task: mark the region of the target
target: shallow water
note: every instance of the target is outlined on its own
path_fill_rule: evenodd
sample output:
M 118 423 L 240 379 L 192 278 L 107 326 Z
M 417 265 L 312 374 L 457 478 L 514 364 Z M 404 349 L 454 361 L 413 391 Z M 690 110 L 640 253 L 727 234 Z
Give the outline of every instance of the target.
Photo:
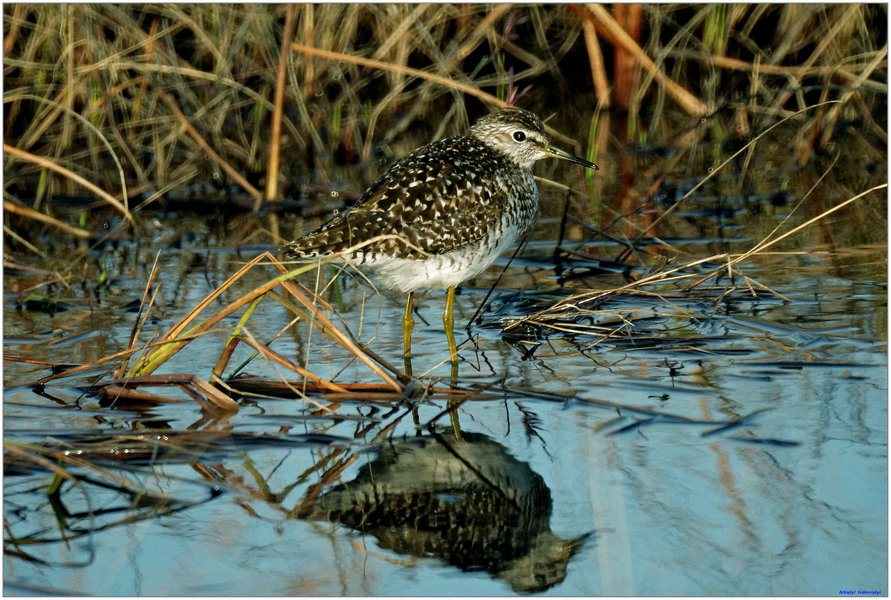
M 192 402 L 114 407 L 83 391 L 99 374 L 67 378 L 38 389 L 28 384 L 50 373 L 45 367 L 7 362 L 4 372 L 6 441 L 68 448 L 101 470 L 69 467 L 82 481 L 61 483 L 58 494 L 47 494 L 52 477 L 44 470 L 7 468 L 4 483 L 6 524 L 5 591 L 13 595 L 52 590 L 99 595 L 480 595 L 536 592 L 559 595 L 834 595 L 843 590 L 886 590 L 887 390 L 885 248 L 811 249 L 808 253 L 765 256 L 749 261 L 739 272 L 782 294 L 735 292 L 715 303 L 716 294 L 670 298 L 619 296 L 599 306 L 587 325 L 632 321 L 636 335 L 605 338 L 569 332 L 503 338 L 496 325 L 526 312 L 530 303 L 564 297 L 551 271 L 535 268 L 549 256 L 534 246 L 509 271 L 462 353 L 458 384 L 482 390 L 449 415 L 445 397 L 422 399 L 410 407 L 389 401 L 344 401 L 329 414 L 314 400 L 253 399 L 232 416 L 214 419 Z M 92 360 L 125 347 L 136 314 L 120 308 L 138 296 L 152 252 L 131 248 L 118 254 L 120 276 L 102 309 L 79 306 L 55 315 L 16 309 L 12 293 L 5 300 L 5 354 L 60 362 Z M 160 305 L 145 335 L 163 331 L 243 261 L 232 249 L 204 250 L 199 237 L 194 246 L 163 251 Z M 399 366 L 401 299 L 346 282 L 339 302 L 328 296 L 357 337 Z M 340 382 L 379 381 L 345 351 L 299 322 L 271 346 L 322 376 Z M 443 293 L 419 296 L 413 368 L 448 380 L 447 345 L 439 324 Z M 230 317 L 215 332 L 192 343 L 158 372 L 208 375 L 236 320 Z M 256 339 L 270 339 L 291 320 L 281 306 L 265 300 L 247 326 Z M 457 296 L 456 323 L 466 324 L 500 270 L 496 267 Z M 257 358 L 245 370 L 253 376 L 280 378 L 282 369 Z M 576 290 L 619 281 L 608 274 L 572 280 Z M 188 400 L 180 391 L 156 388 L 151 392 Z M 259 273 L 243 285 L 244 290 L 265 280 Z
M 457 295 L 455 313 L 460 359 L 455 379 L 464 396 L 446 394 L 453 376 L 441 320 L 444 292 L 416 295 L 412 394 L 396 397 L 355 357 L 267 296 L 247 323 L 247 332 L 283 356 L 336 384 L 375 384 L 364 393 L 303 395 L 297 375 L 259 356 L 231 377 L 254 352 L 241 344 L 223 374 L 233 387 L 290 380 L 294 389 L 241 397 L 238 413 L 207 412 L 179 387 L 140 388 L 157 396 L 124 402 L 95 394 L 118 362 L 35 386 L 51 367 L 12 358 L 69 364 L 92 362 L 126 349 L 153 260 L 160 249 L 158 296 L 139 338 L 144 343 L 162 334 L 248 260 L 274 247 L 253 242 L 268 224 L 263 218 L 143 213 L 140 235 L 100 246 L 75 261 L 84 283 L 43 285 L 50 272 L 4 270 L 4 591 L 9 594 L 64 593 L 100 595 L 626 595 L 836 595 L 844 591 L 887 593 L 887 262 L 883 205 L 873 198 L 733 267 L 733 275 L 705 281 L 686 292 L 666 287 L 611 295 L 588 305 L 577 299 L 556 318 L 507 326 L 575 294 L 620 287 L 654 269 L 618 261 L 621 232 L 601 218 L 602 236 L 576 218 L 562 219 L 565 192 L 543 183 L 544 207 L 528 243 L 511 263 L 509 253 Z M 813 185 L 817 172 L 768 171 L 748 197 L 726 195 L 721 186 L 737 189 L 732 177 L 712 182 L 657 229 L 676 265 L 708 256 L 749 250 L 791 214 L 786 230 L 882 180 L 880 175 L 856 166 L 841 168 L 858 189 Z M 354 336 L 400 370 L 403 297 L 373 290 L 347 270 L 338 289 L 321 292 Z M 194 374 L 208 381 L 241 311 L 192 342 L 154 374 Z M 269 266 L 256 268 L 220 297 L 215 311 L 279 274 Z M 52 256 L 80 256 L 81 247 L 48 235 L 44 245 Z M 300 277 L 308 289 L 323 289 L 331 275 L 327 268 Z M 61 312 L 22 291 L 38 283 L 37 291 L 67 304 Z M 609 211 L 573 198 L 571 215 Z M 577 175 L 550 167 L 545 173 L 574 187 Z M 616 176 L 605 170 L 604 197 L 612 197 Z M 555 270 L 554 246 L 570 251 Z M 650 239 L 636 248 L 639 257 L 658 244 Z M 687 271 L 705 274 L 726 258 Z M 284 219 L 285 235 L 299 232 L 293 219 Z M 664 185 L 665 190 L 688 190 L 693 184 Z M 798 211 L 794 203 L 815 189 Z

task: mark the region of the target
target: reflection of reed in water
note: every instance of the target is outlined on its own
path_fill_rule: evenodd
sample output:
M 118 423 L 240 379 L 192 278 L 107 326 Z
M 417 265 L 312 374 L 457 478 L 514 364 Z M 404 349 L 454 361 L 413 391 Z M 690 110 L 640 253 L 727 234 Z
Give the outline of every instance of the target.
M 506 580 L 515 591 L 530 592 L 543 590 L 563 580 L 569 559 L 580 546 L 582 540 L 565 541 L 548 531 L 552 504 L 550 494 L 542 478 L 526 464 L 511 457 L 501 445 L 480 434 L 462 433 L 460 441 L 450 432 L 436 438 L 428 436 L 383 447 L 374 461 L 364 466 L 353 481 L 331 488 L 301 514 L 306 518 L 335 521 L 376 537 L 381 547 L 420 557 L 435 557 L 466 570 L 484 570 Z

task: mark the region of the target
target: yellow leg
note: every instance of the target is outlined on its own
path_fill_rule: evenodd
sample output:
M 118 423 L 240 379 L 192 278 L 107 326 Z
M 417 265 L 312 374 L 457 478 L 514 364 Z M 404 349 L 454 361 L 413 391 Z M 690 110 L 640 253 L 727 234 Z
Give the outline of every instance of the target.
M 453 313 L 454 304 L 455 286 L 448 287 L 445 309 L 443 315 L 443 323 L 449 347 L 451 360 L 453 364 L 457 362 L 457 349 L 454 337 L 453 324 L 454 324 Z
M 403 327 L 404 355 L 402 356 L 406 359 L 410 358 L 411 354 L 411 336 L 414 324 L 413 313 L 412 315 L 413 292 L 409 292 L 407 298 L 405 310 L 402 321 Z
M 457 348 L 454 336 L 454 319 L 453 315 L 455 290 L 454 286 L 450 286 L 447 291 L 447 296 L 445 308 L 443 315 L 443 323 L 450 351 L 451 365 L 451 383 L 453 387 L 457 385 L 458 366 L 457 353 Z M 457 410 L 459 405 L 450 401 L 447 405 L 449 409 L 452 426 L 456 439 L 461 440 L 461 433 Z
M 446 406 L 450 409 L 449 411 L 452 428 L 455 436 L 458 441 L 462 440 L 461 428 L 460 427 L 458 412 L 458 404 L 453 401 L 448 401 Z

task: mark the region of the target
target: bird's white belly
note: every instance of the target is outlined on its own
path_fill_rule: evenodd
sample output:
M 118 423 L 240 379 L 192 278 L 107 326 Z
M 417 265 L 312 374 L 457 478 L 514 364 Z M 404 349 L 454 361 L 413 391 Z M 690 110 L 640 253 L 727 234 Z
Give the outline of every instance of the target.
M 452 286 L 456 286 L 482 272 L 500 255 L 513 245 L 522 230 L 509 226 L 493 245 L 484 242 L 465 247 L 443 254 L 414 259 L 377 256 L 367 257 L 356 266 L 367 271 L 376 280 L 388 288 L 405 293 L 419 289 L 445 289 Z

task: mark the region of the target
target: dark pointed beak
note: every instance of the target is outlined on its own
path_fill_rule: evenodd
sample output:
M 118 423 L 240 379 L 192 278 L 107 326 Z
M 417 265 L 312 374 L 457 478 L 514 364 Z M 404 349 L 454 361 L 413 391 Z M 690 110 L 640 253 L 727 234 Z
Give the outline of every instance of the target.
M 591 162 L 574 155 L 555 147 L 556 146 L 549 145 L 545 150 L 545 154 L 550 157 L 560 158 L 592 169 L 599 170 L 599 167 L 595 164 Z

